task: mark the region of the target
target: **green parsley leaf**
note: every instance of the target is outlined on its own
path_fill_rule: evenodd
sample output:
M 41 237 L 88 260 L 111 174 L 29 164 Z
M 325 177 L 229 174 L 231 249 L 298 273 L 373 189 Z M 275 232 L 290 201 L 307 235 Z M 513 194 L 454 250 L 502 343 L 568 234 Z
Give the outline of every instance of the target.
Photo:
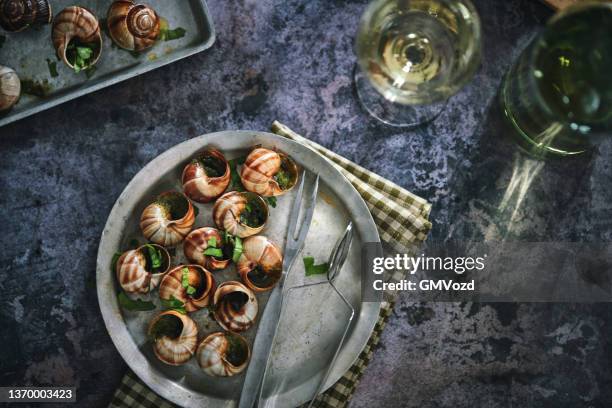
M 111 270 L 113 274 L 116 273 L 116 265 L 118 260 L 122 254 L 121 252 L 115 252 L 112 258 L 111 263 Z
M 164 308 L 169 309 L 175 310 L 183 314 L 186 314 L 186 310 L 183 302 L 177 299 L 173 296 L 171 295 L 170 299 L 161 299 L 161 303 Z
M 187 267 L 185 267 L 181 269 L 182 275 L 182 285 L 184 288 L 188 288 L 190 286 L 188 278 L 189 270 Z
M 315 261 L 313 257 L 303 257 L 303 261 L 305 269 L 305 275 L 307 276 L 325 274 L 329 271 L 329 263 L 324 263 L 319 265 L 315 265 Z
M 204 255 L 211 256 L 218 258 L 222 258 L 223 257 L 223 253 L 222 249 L 210 247 L 207 247 L 203 252 Z
M 162 28 L 160 29 L 159 40 L 164 41 L 168 41 L 175 40 L 181 38 L 185 36 L 186 31 L 185 29 L 181 27 L 174 28 L 176 29 Z
M 187 294 L 192 295 L 197 290 L 189 284 L 188 273 L 189 275 L 189 268 L 185 267 L 181 269 L 182 275 L 182 285 L 186 290 Z
M 146 243 L 146 247 L 148 251 L 149 256 L 151 260 L 151 265 L 153 268 L 157 268 L 161 267 L 162 263 L 162 259 L 160 251 L 152 245 Z
M 118 297 L 118 301 L 121 307 L 127 310 L 132 311 L 149 311 L 155 309 L 156 307 L 152 302 L 148 301 L 144 301 L 140 299 L 132 299 L 127 296 L 124 292 L 119 292 Z
M 230 190 L 233 190 L 241 192 L 246 190 L 243 185 L 241 181 L 240 176 L 237 170 L 237 166 L 242 164 L 246 161 L 246 156 L 230 160 L 228 163 L 230 167 L 230 177 L 231 179 Z
M 217 248 L 217 242 L 216 237 L 211 237 L 208 241 L 207 243 L 208 247 Z
M 55 61 L 53 61 L 47 58 L 46 60 L 48 65 L 48 67 L 51 77 L 56 77 L 59 75 L 57 69 L 57 62 Z
M 272 197 L 263 197 L 267 202 L 270 207 L 276 208 L 277 202 L 277 198 L 274 196 L 270 196 Z
M 237 263 L 241 256 L 243 251 L 242 243 L 242 239 L 241 238 L 236 236 L 235 238 L 234 236 L 234 249 L 232 259 L 234 263 Z

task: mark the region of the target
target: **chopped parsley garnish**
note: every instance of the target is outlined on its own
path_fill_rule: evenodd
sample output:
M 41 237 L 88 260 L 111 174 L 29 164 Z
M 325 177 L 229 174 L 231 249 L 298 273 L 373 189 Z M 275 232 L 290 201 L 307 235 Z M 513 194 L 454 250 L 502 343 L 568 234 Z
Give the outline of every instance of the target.
M 162 41 L 169 41 L 179 39 L 185 36 L 186 31 L 183 27 L 178 27 L 174 29 L 170 29 L 167 27 L 163 27 L 161 28 L 160 29 L 159 40 Z
M 315 263 L 314 257 L 303 257 L 303 261 L 305 269 L 305 275 L 307 276 L 325 274 L 329 271 L 329 264 L 325 263 L 317 265 Z
M 59 75 L 57 69 L 57 62 L 55 61 L 53 61 L 47 58 L 46 60 L 48 65 L 49 72 L 51 76 L 52 77 L 56 77 Z
M 112 258 L 111 263 L 111 270 L 113 274 L 115 273 L 116 269 L 116 265 L 118 260 L 122 254 L 121 252 L 115 252 Z
M 68 46 L 66 50 L 66 57 L 68 61 L 73 67 L 74 71 L 77 73 L 89 67 L 93 61 L 95 54 L 94 45 L 84 44 L 77 43 L 73 41 Z
M 189 268 L 185 267 L 181 269 L 182 275 L 182 286 L 185 288 L 188 295 L 192 295 L 197 291 L 194 287 L 189 284 Z
M 242 192 L 246 190 L 243 185 L 241 181 L 240 176 L 237 169 L 237 165 L 243 165 L 246 159 L 246 156 L 238 158 L 233 159 L 228 162 L 230 167 L 230 173 L 231 183 L 229 189 L 237 191 Z
M 155 305 L 150 301 L 144 301 L 140 299 L 132 299 L 127 296 L 124 292 L 119 292 L 118 297 L 118 301 L 121 307 L 127 310 L 132 311 L 149 311 L 155 309 Z
M 177 299 L 173 296 L 171 295 L 170 299 L 161 299 L 161 303 L 164 308 L 169 309 L 175 310 L 183 314 L 186 314 L 186 310 L 183 302 Z
M 232 257 L 233 263 L 237 263 L 241 256 L 243 251 L 242 243 L 242 239 L 241 238 L 236 236 L 237 237 L 233 237 L 234 239 L 234 249 Z
M 222 249 L 210 247 L 207 247 L 203 252 L 203 254 L 208 256 L 212 256 L 216 258 L 223 258 L 223 253 Z
M 246 203 L 244 210 L 240 212 L 240 221 L 241 223 L 251 227 L 259 227 L 264 223 L 265 219 L 265 212 L 263 206 L 258 202 L 254 200 L 251 200 Z
M 216 237 L 210 237 L 207 243 L 208 246 L 213 248 L 217 248 L 217 241 Z
M 274 176 L 275 181 L 277 182 L 279 186 L 282 190 L 286 190 L 291 184 L 292 179 L 290 174 L 286 171 L 281 168 Z
M 262 197 L 265 199 L 269 206 L 275 208 L 277 204 L 277 198 L 274 196 L 270 196 L 272 197 Z
M 162 257 L 161 253 L 157 248 L 150 244 L 149 244 L 144 245 L 146 246 L 148 252 L 149 260 L 150 260 L 152 269 L 157 269 L 161 267 L 162 265 Z

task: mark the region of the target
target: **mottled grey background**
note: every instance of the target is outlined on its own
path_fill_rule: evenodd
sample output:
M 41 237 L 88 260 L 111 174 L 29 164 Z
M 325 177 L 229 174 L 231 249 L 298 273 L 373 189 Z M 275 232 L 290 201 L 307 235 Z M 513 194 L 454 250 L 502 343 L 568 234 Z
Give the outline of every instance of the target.
M 200 134 L 225 129 L 267 129 L 275 118 L 354 161 L 432 201 L 433 238 L 611 241 L 611 145 L 602 145 L 598 152 L 572 161 L 533 162 L 520 154 L 508 139 L 495 97 L 504 72 L 534 31 L 551 15 L 538 1 L 476 0 L 484 25 L 484 61 L 474 81 L 453 99 L 435 124 L 411 132 L 384 127 L 370 119 L 357 104 L 351 82 L 353 36 L 366 1 L 209 0 L 218 35 L 216 44 L 207 52 L 68 103 L 0 129 L 1 160 L 0 371 L 0 385 L 48 384 L 77 386 L 80 406 L 106 406 L 126 367 L 112 345 L 99 314 L 95 290 L 95 260 L 99 236 L 112 205 L 124 186 L 145 163 L 175 144 Z M 612 308 L 606 304 L 415 304 L 405 295 L 398 302 L 372 361 L 353 398 L 351 407 L 603 407 L 612 405 Z

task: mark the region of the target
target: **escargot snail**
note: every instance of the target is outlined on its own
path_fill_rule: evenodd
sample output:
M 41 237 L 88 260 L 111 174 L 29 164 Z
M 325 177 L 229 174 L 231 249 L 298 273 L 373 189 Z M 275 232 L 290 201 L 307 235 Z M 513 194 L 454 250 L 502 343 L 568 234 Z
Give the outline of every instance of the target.
M 18 101 L 21 91 L 21 83 L 19 77 L 13 69 L 4 66 L 0 66 L 0 111 L 8 110 Z
M 225 194 L 216 201 L 213 210 L 213 219 L 216 225 L 230 234 L 242 238 L 257 234 L 262 230 L 268 218 L 268 207 L 266 201 L 256 194 L 248 192 L 238 192 L 234 191 Z
M 57 55 L 64 63 L 77 72 L 84 70 L 94 65 L 98 60 L 100 56 L 102 47 L 102 38 L 98 20 L 95 15 L 85 8 L 77 6 L 72 6 L 64 9 L 53 19 L 52 39 Z
M 147 293 L 157 287 L 162 277 L 170 269 L 170 257 L 166 249 L 156 244 L 147 244 L 138 248 L 124 252 L 118 259 L 115 266 L 115 269 L 119 283 L 125 292 L 132 293 Z
M 190 231 L 195 221 L 195 211 L 193 206 L 189 200 L 182 194 L 177 192 L 167 192 L 159 195 L 156 200 L 145 208 L 141 216 L 140 227 L 145 237 L 149 240 L 160 245 L 167 246 L 173 246 L 181 242 Z
M 20 31 L 32 25 L 41 24 L 50 24 L 52 13 L 50 3 L 46 0 L 0 0 L 0 26 L 4 29 L 11 32 Z
M 234 281 L 228 281 L 220 284 L 214 295 L 214 304 L 216 305 L 214 313 L 215 320 L 226 330 L 236 332 L 241 332 L 246 330 L 252 326 L 258 313 L 258 302 L 253 292 L 241 283 Z
M 183 303 L 184 307 L 187 312 L 192 312 L 202 308 L 208 306 L 212 303 L 216 286 L 215 281 L 211 273 L 199 265 L 179 265 L 167 273 L 161 281 L 159 288 L 159 295 L 161 299 L 168 301 L 174 299 Z
M 110 5 L 107 16 L 107 21 L 109 33 L 115 44 L 122 48 L 133 51 L 142 51 L 154 45 L 160 32 L 160 20 L 156 12 L 151 8 L 144 4 L 137 4 L 130 0 L 116 0 Z
M 277 283 L 280 278 L 282 270 L 282 256 L 281 251 L 277 245 L 264 236 L 252 236 L 244 240 L 242 244 L 243 251 L 237 263 L 237 270 L 246 286 L 256 292 L 262 292 L 270 289 Z
M 263 196 L 276 196 L 284 194 L 288 191 L 297 183 L 298 175 L 298 171 L 297 166 L 293 160 L 283 153 L 263 148 L 256 148 L 248 155 L 242 168 L 240 174 L 241 181 L 247 190 Z
M 195 322 L 188 316 L 173 310 L 169 310 L 157 315 L 150 323 L 148 329 L 148 334 L 153 344 L 153 350 L 158 359 L 167 364 L 177 366 L 185 363 L 192 357 L 196 350 L 197 344 L 197 335 L 198 331 Z
M 230 168 L 228 162 L 218 150 L 214 149 L 207 149 L 201 153 L 184 168 L 182 175 L 183 192 L 192 200 L 203 203 L 210 202 L 219 197 L 228 187 L 230 180 Z
M 183 243 L 183 248 L 186 258 L 191 262 L 202 266 L 211 270 L 220 270 L 226 268 L 231 261 L 233 248 L 227 243 L 217 229 L 210 227 L 203 227 L 192 231 L 185 239 Z
M 213 376 L 219 376 L 226 377 L 235 375 L 243 371 L 246 367 L 250 358 L 250 349 L 246 340 L 241 336 L 235 333 L 227 332 L 214 332 L 202 340 L 198 346 L 196 353 L 196 357 L 199 365 L 206 374 Z

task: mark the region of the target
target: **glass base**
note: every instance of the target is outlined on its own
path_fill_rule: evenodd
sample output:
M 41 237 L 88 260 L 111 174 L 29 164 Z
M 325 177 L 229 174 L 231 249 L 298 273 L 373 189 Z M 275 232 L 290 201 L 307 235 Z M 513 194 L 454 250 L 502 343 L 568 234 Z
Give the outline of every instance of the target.
M 426 124 L 434 120 L 446 107 L 447 101 L 424 105 L 405 105 L 392 102 L 383 97 L 371 84 L 369 79 L 356 64 L 354 70 L 354 81 L 358 97 L 363 107 L 371 116 L 387 125 L 396 127 L 411 128 Z

